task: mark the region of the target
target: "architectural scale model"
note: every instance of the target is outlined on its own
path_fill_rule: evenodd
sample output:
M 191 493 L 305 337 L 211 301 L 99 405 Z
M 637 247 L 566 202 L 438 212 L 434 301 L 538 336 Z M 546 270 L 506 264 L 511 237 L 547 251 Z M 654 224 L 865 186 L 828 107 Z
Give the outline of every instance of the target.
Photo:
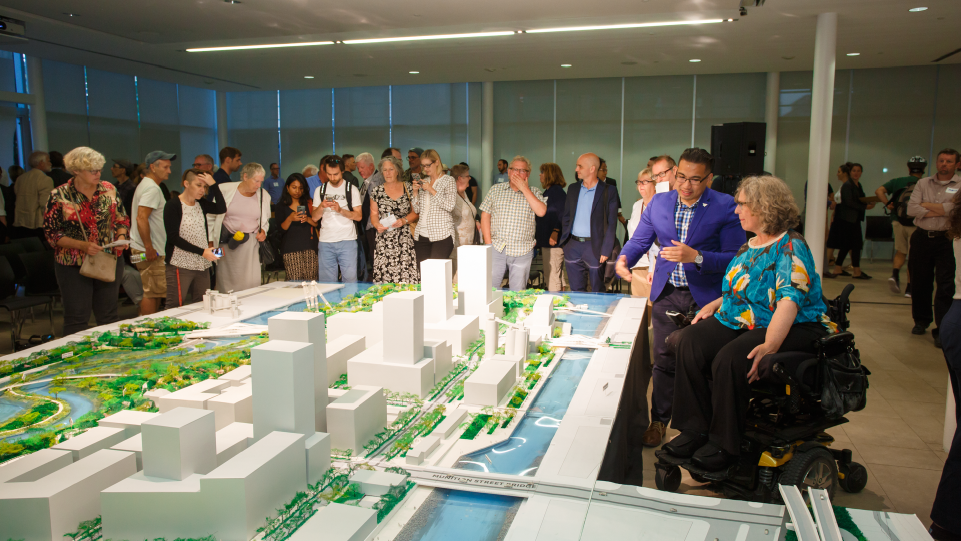
M 218 291 L 208 289 L 203 296 L 203 306 L 205 311 L 209 314 L 213 314 L 220 310 L 230 310 L 231 316 L 235 318 L 240 317 L 240 302 L 237 296 L 234 292 L 222 293 Z
M 266 320 L 269 338 L 247 338 L 248 349 L 208 356 L 203 378 L 178 387 L 177 353 L 146 361 L 138 373 L 158 383 L 151 389 L 131 383 L 131 405 L 50 446 L 0 465 L 0 540 L 59 541 L 68 533 L 77 541 L 212 538 L 224 541 L 376 540 L 477 537 L 510 540 L 602 540 L 644 537 L 697 541 L 782 541 L 791 529 L 801 541 L 842 541 L 841 533 L 856 530 L 859 541 L 915 541 L 929 538 L 915 516 L 839 509 L 836 521 L 826 494 L 816 493 L 815 528 L 793 492 L 783 492 L 787 506 L 700 497 L 608 483 L 597 479 L 620 399 L 632 351 L 606 343 L 630 344 L 644 320 L 647 299 L 569 294 L 571 298 L 590 304 L 595 316 L 579 318 L 577 335 L 593 342 L 592 350 L 553 347 L 553 336 L 571 325 L 554 314 L 565 298 L 528 292 L 492 292 L 490 246 L 459 247 L 460 277 L 455 304 L 448 260 L 424 261 L 422 290 L 393 292 L 363 311 L 317 314 L 319 294 L 305 299 L 307 312 L 269 304 L 265 298 L 296 299 L 314 289 L 269 289 L 247 297 L 273 315 Z M 232 295 L 209 298 L 239 311 Z M 231 369 L 217 369 L 229 357 Z

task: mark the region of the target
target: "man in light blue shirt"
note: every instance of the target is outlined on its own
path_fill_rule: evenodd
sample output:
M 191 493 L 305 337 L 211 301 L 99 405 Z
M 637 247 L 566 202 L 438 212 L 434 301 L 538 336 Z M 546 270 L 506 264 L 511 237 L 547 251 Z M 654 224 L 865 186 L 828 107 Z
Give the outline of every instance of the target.
M 591 237 L 590 219 L 593 205 L 594 197 L 597 190 L 597 183 L 589 188 L 582 182 L 580 185 L 579 195 L 572 227 L 572 235 L 579 237 L 586 238 Z
M 575 171 L 579 180 L 568 188 L 562 220 L 562 229 L 558 245 L 564 248 L 564 258 L 571 291 L 587 291 L 600 292 L 604 290 L 605 264 L 612 253 L 616 239 L 616 230 L 618 201 L 616 188 L 600 181 L 596 175 L 601 161 L 596 154 L 588 153 L 578 157 Z
M 505 159 L 500 159 L 497 164 L 498 173 L 494 177 L 492 184 L 496 184 L 500 183 L 509 182 L 508 167 L 508 163 Z
M 310 195 L 323 184 L 327 182 L 327 177 L 326 173 L 321 165 L 317 173 L 306 178 Z M 325 160 L 330 156 L 326 155 L 321 158 L 320 163 L 323 164 Z
M 265 179 L 263 183 L 263 188 L 267 191 L 270 196 L 272 206 L 278 203 L 282 195 L 285 184 L 284 180 L 280 178 L 280 173 L 279 164 L 275 163 L 271 163 L 269 167 L 271 175 Z

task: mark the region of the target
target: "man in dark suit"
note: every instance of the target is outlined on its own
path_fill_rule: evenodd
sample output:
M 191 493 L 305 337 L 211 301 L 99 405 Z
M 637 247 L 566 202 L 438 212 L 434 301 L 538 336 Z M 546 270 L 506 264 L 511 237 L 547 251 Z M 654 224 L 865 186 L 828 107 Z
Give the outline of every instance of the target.
M 604 283 L 603 266 L 612 254 L 616 238 L 616 227 L 619 201 L 616 188 L 598 180 L 597 173 L 600 166 L 600 158 L 595 154 L 589 153 L 579 156 L 576 166 L 576 175 L 580 180 L 569 187 L 562 219 L 562 231 L 559 245 L 564 248 L 564 257 L 570 286 L 572 291 L 603 291 Z
M 673 171 L 676 180 L 675 190 L 654 196 L 632 237 L 624 247 L 617 263 L 617 273 L 627 281 L 631 281 L 631 268 L 658 238 L 662 248 L 657 257 L 651 294 L 654 356 L 651 422 L 642 439 L 644 445 L 654 447 L 660 444 L 671 418 L 674 388 L 675 358 L 665 343 L 666 337 L 679 328 L 667 315 L 669 311 L 685 314 L 693 307 L 703 306 L 721 297 L 722 279 L 727 267 L 747 238 L 735 212 L 735 202 L 731 196 L 708 189 L 712 179 L 713 157 L 703 149 L 691 148 L 684 151 Z

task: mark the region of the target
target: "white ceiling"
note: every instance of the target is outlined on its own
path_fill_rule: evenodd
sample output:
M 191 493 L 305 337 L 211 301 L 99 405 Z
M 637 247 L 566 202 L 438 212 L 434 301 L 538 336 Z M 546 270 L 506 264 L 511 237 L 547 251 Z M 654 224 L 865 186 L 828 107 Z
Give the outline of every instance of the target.
M 738 15 L 739 0 L 606 0 L 590 2 L 571 0 L 488 0 L 481 2 L 426 0 L 409 4 L 379 0 L 355 0 L 346 5 L 325 0 L 247 0 L 231 5 L 222 0 L 4 0 L 0 14 L 26 21 L 26 40 L 0 38 L 2 49 L 144 77 L 221 90 L 267 90 L 448 82 L 811 70 L 817 13 L 831 11 L 839 12 L 838 69 L 926 64 L 961 47 L 961 0 L 769 0 L 758 8 L 749 0 L 745 17 Z M 518 34 L 504 37 L 201 53 L 183 52 L 189 47 L 370 38 L 709 18 L 734 17 L 735 23 L 541 34 Z M 941 62 L 961 63 L 961 52 Z M 909 7 L 928 6 L 927 12 L 911 13 Z

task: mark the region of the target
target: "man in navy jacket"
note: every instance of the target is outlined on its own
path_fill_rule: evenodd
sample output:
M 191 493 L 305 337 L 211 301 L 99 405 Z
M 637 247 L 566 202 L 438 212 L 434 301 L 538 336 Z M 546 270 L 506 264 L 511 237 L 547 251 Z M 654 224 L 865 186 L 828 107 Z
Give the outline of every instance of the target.
M 578 178 L 583 179 L 569 186 L 562 221 L 562 230 L 559 244 L 564 250 L 564 259 L 571 291 L 589 291 L 599 292 L 604 290 L 604 265 L 612 254 L 615 242 L 619 199 L 616 188 L 598 180 L 597 175 L 601 159 L 595 154 L 590 153 L 579 156 L 575 169 Z
M 650 447 L 659 445 L 670 421 L 673 403 L 675 360 L 664 341 L 678 327 L 665 313 L 669 311 L 686 314 L 692 306 L 703 306 L 721 297 L 722 279 L 729 263 L 746 240 L 746 235 L 735 213 L 735 202 L 731 196 L 708 189 L 712 179 L 713 157 L 703 149 L 691 148 L 684 151 L 675 169 L 675 190 L 654 196 L 632 237 L 624 247 L 618 260 L 617 273 L 625 279 L 631 281 L 631 268 L 658 238 L 661 248 L 655 264 L 655 273 L 651 290 L 654 357 L 651 424 L 643 436 L 643 444 Z

